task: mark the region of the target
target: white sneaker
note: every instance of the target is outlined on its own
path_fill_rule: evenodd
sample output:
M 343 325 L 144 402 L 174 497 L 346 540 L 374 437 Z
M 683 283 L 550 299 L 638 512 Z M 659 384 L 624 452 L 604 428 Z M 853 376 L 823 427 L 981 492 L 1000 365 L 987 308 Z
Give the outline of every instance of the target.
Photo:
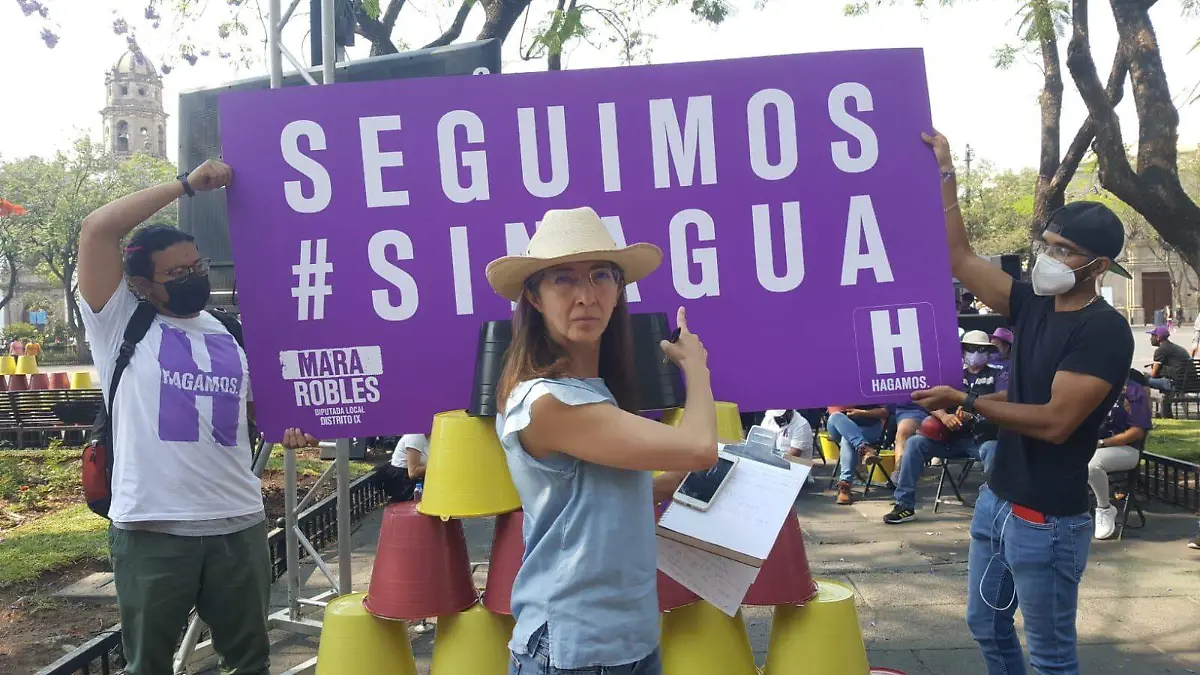
M 1110 506 L 1104 509 L 1097 508 L 1095 512 L 1094 523 L 1095 530 L 1094 535 L 1095 539 L 1100 540 L 1107 539 L 1113 535 L 1116 527 L 1115 520 L 1118 512 L 1115 506 Z

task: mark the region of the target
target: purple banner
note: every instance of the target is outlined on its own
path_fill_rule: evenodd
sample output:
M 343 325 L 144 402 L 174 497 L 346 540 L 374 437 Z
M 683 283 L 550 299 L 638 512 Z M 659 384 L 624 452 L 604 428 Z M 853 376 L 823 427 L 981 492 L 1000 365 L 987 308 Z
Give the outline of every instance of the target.
M 323 438 L 428 432 L 433 414 L 469 405 L 479 324 L 511 315 L 511 305 L 491 292 L 482 271 L 494 257 L 522 252 L 545 210 L 590 205 L 602 215 L 618 243 L 648 241 L 664 249 L 664 265 L 629 291 L 631 312 L 674 311 L 681 303 L 708 350 L 715 396 L 749 410 L 902 401 L 914 389 L 960 382 L 961 363 L 936 164 L 919 137 L 931 124 L 922 52 L 907 49 L 795 55 L 712 62 L 545 73 L 418 79 L 230 93 L 219 100 L 224 157 L 236 171 L 228 200 L 240 303 L 260 425 L 270 439 L 295 426 Z

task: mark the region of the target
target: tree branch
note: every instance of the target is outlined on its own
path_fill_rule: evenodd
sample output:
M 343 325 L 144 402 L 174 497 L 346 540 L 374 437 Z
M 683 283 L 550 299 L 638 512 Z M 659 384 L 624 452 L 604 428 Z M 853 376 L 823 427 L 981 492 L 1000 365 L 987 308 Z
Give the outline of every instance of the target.
M 477 3 L 477 0 L 463 0 L 453 21 L 449 28 L 440 36 L 435 40 L 424 46 L 425 49 L 446 46 L 452 43 L 460 37 L 467 19 L 472 10 Z
M 1049 186 L 1049 198 L 1062 200 L 1065 194 L 1065 190 L 1077 171 L 1079 165 L 1090 147 L 1095 136 L 1095 127 L 1089 116 L 1076 133 Z M 1114 58 L 1105 92 L 1109 107 L 1115 109 L 1123 99 L 1126 75 L 1128 74 L 1128 63 L 1123 53 L 1119 51 Z
M 531 0 L 481 0 L 486 16 L 485 23 L 478 36 L 478 40 L 497 38 L 504 42 L 518 18 L 529 7 Z
M 370 56 L 377 56 L 397 53 L 399 51 L 392 40 L 391 35 L 400 12 L 407 0 L 392 0 L 378 20 L 369 16 L 363 8 L 361 4 L 357 5 L 355 13 L 358 25 L 357 32 L 368 40 L 372 45 Z

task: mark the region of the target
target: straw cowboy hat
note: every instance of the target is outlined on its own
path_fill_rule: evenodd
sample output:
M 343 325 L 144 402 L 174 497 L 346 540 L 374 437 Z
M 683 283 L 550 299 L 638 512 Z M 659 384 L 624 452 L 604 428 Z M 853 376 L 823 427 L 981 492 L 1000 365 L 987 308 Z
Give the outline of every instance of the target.
M 581 207 L 573 209 L 547 211 L 537 231 L 531 238 L 525 255 L 500 257 L 487 265 L 486 276 L 491 287 L 501 296 L 512 301 L 518 300 L 528 279 L 537 272 L 563 264 L 584 261 L 605 261 L 614 263 L 621 268 L 624 283 L 633 283 L 646 277 L 660 265 L 664 254 L 659 247 L 646 243 L 638 243 L 619 249 L 601 219 L 591 207 Z
M 977 346 L 982 347 L 995 347 L 990 341 L 989 335 L 981 330 L 973 330 L 965 333 L 960 340 L 963 345 Z

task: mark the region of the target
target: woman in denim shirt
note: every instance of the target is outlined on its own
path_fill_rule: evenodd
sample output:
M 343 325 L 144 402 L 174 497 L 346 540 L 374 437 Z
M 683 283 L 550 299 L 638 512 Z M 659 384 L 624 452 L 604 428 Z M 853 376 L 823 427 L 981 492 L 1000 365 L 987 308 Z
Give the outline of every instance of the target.
M 625 285 L 642 279 L 661 263 L 662 251 L 649 243 L 618 248 L 597 214 L 590 208 L 548 211 L 523 256 L 508 256 L 487 265 L 488 282 L 498 294 L 515 302 L 512 336 L 499 386 L 497 430 L 523 506 L 525 555 L 511 592 L 516 625 L 510 645 L 512 675 L 600 674 L 661 675 L 652 470 L 672 471 L 658 483 L 666 493 L 675 486 L 682 472 L 710 467 L 718 458 L 715 409 L 703 345 L 688 329 L 682 307 L 677 315 L 681 334 L 677 342 L 661 344 L 665 355 L 681 367 L 687 381 L 687 405 L 679 428 L 664 425 L 638 416 Z

